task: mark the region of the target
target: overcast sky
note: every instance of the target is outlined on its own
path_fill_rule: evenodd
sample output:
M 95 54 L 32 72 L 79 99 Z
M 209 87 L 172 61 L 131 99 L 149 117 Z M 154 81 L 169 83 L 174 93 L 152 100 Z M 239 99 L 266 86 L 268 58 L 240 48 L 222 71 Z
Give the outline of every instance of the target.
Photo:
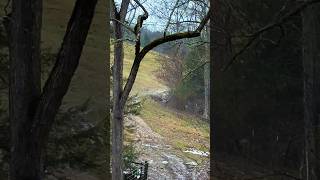
M 143 27 L 153 31 L 162 31 L 165 29 L 167 22 L 167 18 L 162 18 L 165 17 L 169 17 L 169 15 L 171 11 L 170 7 L 172 8 L 176 2 L 176 0 L 140 0 L 140 1 L 148 11 L 149 15 L 148 19 L 144 22 L 144 26 Z M 142 8 L 138 8 L 138 10 L 136 14 L 136 17 L 141 14 L 143 14 Z M 115 0 L 115 2 L 119 5 L 121 2 L 121 0 Z M 135 4 L 133 0 L 130 1 L 134 4 Z M 135 23 L 136 21 L 132 22 Z M 186 14 L 185 17 L 187 16 Z
M 159 0 L 157 3 L 157 0 L 141 0 L 141 3 L 142 1 L 145 8 L 146 8 L 149 14 L 149 15 L 148 19 L 144 22 L 144 27 L 148 28 L 149 30 L 156 31 L 158 30 L 159 31 L 163 30 L 165 26 L 165 22 L 159 18 L 157 17 L 156 13 L 159 7 Z M 144 14 L 141 8 L 138 8 L 136 15 Z M 121 0 L 115 0 L 116 3 L 119 4 L 121 3 Z M 174 0 L 170 0 L 168 1 L 172 1 Z M 135 20 L 134 23 L 136 22 Z M 133 0 L 132 1 L 133 3 Z

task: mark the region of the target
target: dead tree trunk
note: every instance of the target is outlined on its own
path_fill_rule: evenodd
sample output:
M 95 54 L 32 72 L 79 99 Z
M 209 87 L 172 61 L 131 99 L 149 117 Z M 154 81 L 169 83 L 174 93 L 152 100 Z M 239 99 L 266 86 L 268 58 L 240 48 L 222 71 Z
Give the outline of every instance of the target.
M 9 91 L 11 138 L 10 180 L 39 180 L 43 178 L 42 156 L 45 148 L 50 129 L 63 98 L 66 93 L 73 75 L 78 65 L 80 57 L 93 16 L 95 7 L 97 0 L 77 0 L 60 50 L 54 67 L 47 80 L 42 92 L 40 81 L 41 77 L 40 70 L 40 42 L 42 7 L 42 0 L 15 0 L 12 2 L 13 8 L 12 17 L 10 24 L 10 84 Z
M 315 180 L 320 179 L 320 111 L 320 33 L 320 7 L 319 3 L 309 7 L 302 13 L 303 25 L 303 56 L 304 78 L 304 111 L 305 133 L 305 170 L 306 168 L 305 177 L 306 180 Z

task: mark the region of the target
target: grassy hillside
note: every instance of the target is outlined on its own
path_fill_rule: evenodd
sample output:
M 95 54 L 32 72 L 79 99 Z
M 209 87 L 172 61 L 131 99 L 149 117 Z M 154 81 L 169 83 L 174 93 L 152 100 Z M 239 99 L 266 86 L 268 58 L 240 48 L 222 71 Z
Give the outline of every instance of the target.
M 163 106 L 156 102 L 152 100 L 148 99 L 144 104 L 141 116 L 150 127 L 156 132 L 167 139 L 169 144 L 178 151 L 176 152 L 184 157 L 190 158 L 199 161 L 206 159 L 199 156 L 183 152 L 186 150 L 192 148 L 206 152 L 210 151 L 209 150 L 209 124 L 205 122 L 199 118 L 194 116 L 185 114 Z
M 160 66 L 160 61 L 162 57 L 157 52 L 151 51 L 151 52 L 147 54 L 145 58 L 141 61 L 140 67 L 131 95 L 133 94 L 147 92 L 161 89 L 165 89 L 167 88 L 161 80 L 157 78 L 156 74 L 159 70 Z M 134 58 L 134 45 L 128 43 L 124 43 L 124 49 L 125 47 L 124 56 L 124 78 L 128 78 Z M 111 61 L 113 61 L 113 48 L 111 48 Z

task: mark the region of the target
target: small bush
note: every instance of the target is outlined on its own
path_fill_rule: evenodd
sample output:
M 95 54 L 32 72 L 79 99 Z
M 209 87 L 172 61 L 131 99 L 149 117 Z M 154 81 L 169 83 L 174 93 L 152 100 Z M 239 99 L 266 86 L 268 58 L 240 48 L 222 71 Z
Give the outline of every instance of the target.
M 134 168 L 134 164 L 133 166 L 132 162 L 136 162 L 138 161 L 139 153 L 135 148 L 133 144 L 128 144 L 130 145 L 125 145 L 124 147 L 123 154 L 124 168 L 126 169 L 130 169 Z

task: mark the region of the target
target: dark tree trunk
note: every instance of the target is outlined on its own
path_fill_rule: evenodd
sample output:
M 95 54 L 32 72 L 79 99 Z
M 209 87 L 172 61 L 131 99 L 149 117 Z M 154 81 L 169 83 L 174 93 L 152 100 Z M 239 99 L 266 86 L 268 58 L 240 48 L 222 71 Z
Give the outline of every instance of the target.
M 60 49 L 57 58 L 56 62 L 45 84 L 44 88 L 37 106 L 33 124 L 31 131 L 37 135 L 40 139 L 42 144 L 45 144 L 48 134 L 50 130 L 56 114 L 61 104 L 62 100 L 68 89 L 72 78 L 78 66 L 83 47 L 85 43 L 86 39 L 93 17 L 97 0 L 77 0 L 71 17 L 69 21 L 65 35 Z
M 211 51 L 210 58 L 210 106 L 209 104 L 210 112 L 210 153 L 211 157 L 210 166 L 212 167 L 210 173 L 210 177 L 214 178 L 214 172 L 216 164 L 215 162 L 216 152 L 224 151 L 224 147 L 223 147 L 226 142 L 224 138 L 223 132 L 220 130 L 222 126 L 223 121 L 219 118 L 220 110 L 220 104 L 218 104 L 215 97 L 218 97 L 220 92 L 216 86 L 223 86 L 223 74 L 222 70 L 224 66 L 231 58 L 231 43 L 228 31 L 227 30 L 230 24 L 226 15 L 228 15 L 226 8 L 222 0 L 211 0 L 211 5 L 213 9 L 211 15 L 210 24 L 210 47 Z
M 80 57 L 93 16 L 95 7 L 97 0 L 77 0 L 60 50 L 54 67 L 45 85 L 42 94 L 40 80 L 41 76 L 40 71 L 40 42 L 41 24 L 42 4 L 42 0 L 23 0 L 25 1 L 14 0 L 12 19 L 10 25 L 10 35 L 11 39 L 10 46 L 10 109 L 11 143 L 10 180 L 39 180 L 43 178 L 42 170 L 42 155 L 44 151 L 50 129 L 61 103 L 63 97 L 66 93 L 73 75 L 78 65 Z
M 320 179 L 320 111 L 320 6 L 318 3 L 307 8 L 303 13 L 303 56 L 304 78 L 304 110 L 305 132 L 305 163 L 306 167 L 305 180 L 316 180 Z
M 107 98 L 106 105 L 107 113 L 104 130 L 105 134 L 105 139 L 104 137 L 105 143 L 105 149 L 106 155 L 105 153 L 106 171 L 106 175 L 107 179 L 111 179 L 111 161 L 110 157 L 111 147 L 111 141 L 110 137 L 111 133 L 111 120 L 110 111 L 111 107 L 110 100 L 110 80 L 111 74 L 109 68 L 110 70 L 110 47 L 109 43 L 107 43 L 106 48 L 106 53 L 107 59 L 106 63 L 107 67 L 106 76 L 107 77 L 106 82 L 107 85 L 106 88 L 107 95 L 106 100 Z M 109 13 L 110 7 L 110 3 L 108 0 L 106 3 L 106 13 L 107 11 L 106 18 L 108 23 L 107 24 L 107 28 L 110 29 L 109 27 L 110 17 Z M 110 32 L 107 31 L 106 36 L 107 34 L 106 39 L 109 40 L 110 38 Z
M 42 0 L 13 0 L 12 5 L 12 18 L 10 24 L 10 87 L 9 91 L 10 111 L 11 139 L 10 177 L 11 180 L 36 180 L 41 179 L 41 148 L 37 139 L 36 140 L 30 130 L 35 112 L 35 107 L 40 96 L 41 91 L 40 76 L 40 39 L 42 15 Z

